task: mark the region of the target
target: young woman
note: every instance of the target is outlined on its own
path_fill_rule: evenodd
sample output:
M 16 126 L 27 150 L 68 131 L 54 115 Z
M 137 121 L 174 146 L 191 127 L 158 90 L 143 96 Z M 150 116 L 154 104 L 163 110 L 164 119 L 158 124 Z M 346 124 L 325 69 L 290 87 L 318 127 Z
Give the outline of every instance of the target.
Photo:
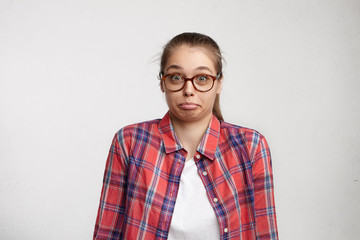
M 164 92 L 169 110 L 162 119 L 139 123 L 124 127 L 114 137 L 105 169 L 104 181 L 94 235 L 94 239 L 210 239 L 278 239 L 274 201 L 272 169 L 269 149 L 265 138 L 256 131 L 224 122 L 219 107 L 219 97 L 223 81 L 221 52 L 215 41 L 209 37 L 198 33 L 184 33 L 175 37 L 164 47 L 160 68 L 161 90 Z

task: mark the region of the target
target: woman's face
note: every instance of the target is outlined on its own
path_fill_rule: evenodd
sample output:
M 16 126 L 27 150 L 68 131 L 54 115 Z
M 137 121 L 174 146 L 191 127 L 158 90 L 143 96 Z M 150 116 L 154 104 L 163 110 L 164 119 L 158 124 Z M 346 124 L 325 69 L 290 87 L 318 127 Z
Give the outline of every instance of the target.
M 213 88 L 207 92 L 200 92 L 195 89 L 191 81 L 187 81 L 183 89 L 176 92 L 168 91 L 162 81 L 161 88 L 165 95 L 171 118 L 173 122 L 194 122 L 203 120 L 205 121 L 211 119 L 214 102 L 217 94 L 220 94 L 222 87 L 222 79 L 215 80 Z M 188 78 L 201 74 L 216 76 L 217 74 L 211 54 L 207 49 L 199 47 L 191 47 L 184 45 L 176 48 L 172 53 L 168 59 L 164 69 L 164 75 L 176 73 Z

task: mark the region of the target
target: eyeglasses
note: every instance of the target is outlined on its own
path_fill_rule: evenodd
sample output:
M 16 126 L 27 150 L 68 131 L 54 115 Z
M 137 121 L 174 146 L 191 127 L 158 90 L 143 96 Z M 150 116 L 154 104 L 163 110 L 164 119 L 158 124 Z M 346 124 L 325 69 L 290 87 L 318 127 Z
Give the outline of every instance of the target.
M 214 81 L 219 79 L 221 76 L 221 72 L 214 76 L 213 76 L 205 74 L 200 74 L 195 76 L 191 78 L 186 78 L 184 77 L 180 74 L 168 74 L 161 77 L 161 80 L 165 82 L 164 83 L 165 87 L 170 91 L 175 92 L 182 90 L 186 84 L 187 81 L 191 81 L 194 87 L 197 91 L 204 92 L 210 91 L 213 87 L 214 85 Z

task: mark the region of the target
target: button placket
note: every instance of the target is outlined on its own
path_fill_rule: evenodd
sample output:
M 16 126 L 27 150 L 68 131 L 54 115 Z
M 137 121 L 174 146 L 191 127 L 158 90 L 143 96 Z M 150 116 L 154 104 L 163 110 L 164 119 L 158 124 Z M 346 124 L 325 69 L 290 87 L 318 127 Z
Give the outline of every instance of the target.
M 181 168 L 182 162 L 178 161 L 176 164 L 176 171 L 174 172 L 179 173 L 180 170 L 179 169 Z M 173 197 L 175 194 L 175 189 L 173 188 L 170 193 L 170 197 Z M 185 163 L 185 160 L 184 161 Z

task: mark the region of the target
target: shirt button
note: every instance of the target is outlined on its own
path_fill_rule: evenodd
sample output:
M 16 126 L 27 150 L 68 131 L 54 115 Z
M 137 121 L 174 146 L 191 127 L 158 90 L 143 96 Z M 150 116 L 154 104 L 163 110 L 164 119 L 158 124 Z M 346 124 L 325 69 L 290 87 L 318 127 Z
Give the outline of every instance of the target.
M 202 172 L 203 176 L 206 176 L 208 174 L 206 173 L 208 172 L 204 171 Z
M 224 228 L 224 233 L 227 233 L 228 232 L 228 228 Z
M 217 200 L 219 199 L 215 198 L 213 200 L 215 203 L 219 201 Z
M 198 154 L 196 156 L 197 159 L 200 159 L 201 156 Z

